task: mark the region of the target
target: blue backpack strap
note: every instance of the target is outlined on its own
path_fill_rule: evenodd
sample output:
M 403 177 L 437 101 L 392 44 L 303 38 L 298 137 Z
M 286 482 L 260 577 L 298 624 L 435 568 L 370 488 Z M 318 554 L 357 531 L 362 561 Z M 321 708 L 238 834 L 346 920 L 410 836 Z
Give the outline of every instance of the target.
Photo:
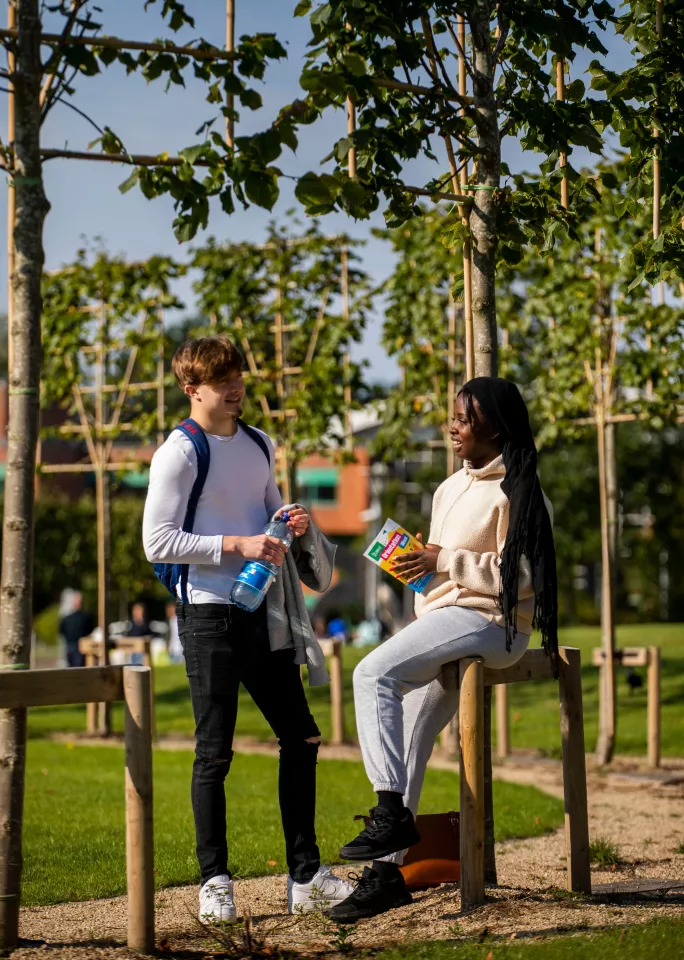
M 270 450 L 263 436 L 259 431 L 245 423 L 241 419 L 237 418 L 237 422 L 239 425 L 245 432 L 260 448 L 264 454 L 270 466 L 271 462 Z
M 210 463 L 210 448 L 204 430 L 192 418 L 187 418 L 175 427 L 192 442 L 196 452 L 197 462 L 197 475 L 189 497 L 183 528 L 183 532 L 192 532 L 198 503 L 208 474 Z M 187 583 L 189 566 L 182 563 L 180 576 L 181 596 L 182 603 L 187 604 Z

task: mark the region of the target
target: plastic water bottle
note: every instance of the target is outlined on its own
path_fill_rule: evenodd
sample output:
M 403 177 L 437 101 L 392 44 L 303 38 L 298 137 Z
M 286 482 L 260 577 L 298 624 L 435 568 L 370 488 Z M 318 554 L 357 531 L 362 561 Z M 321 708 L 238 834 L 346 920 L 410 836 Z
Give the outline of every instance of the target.
M 242 609 L 253 613 L 262 603 L 269 588 L 274 581 L 279 568 L 275 565 L 265 560 L 246 560 L 233 586 L 231 594 L 231 602 Z M 293 540 L 293 532 L 287 525 L 290 516 L 286 511 L 279 519 L 269 522 L 264 528 L 263 533 L 279 540 L 285 548 L 289 548 Z

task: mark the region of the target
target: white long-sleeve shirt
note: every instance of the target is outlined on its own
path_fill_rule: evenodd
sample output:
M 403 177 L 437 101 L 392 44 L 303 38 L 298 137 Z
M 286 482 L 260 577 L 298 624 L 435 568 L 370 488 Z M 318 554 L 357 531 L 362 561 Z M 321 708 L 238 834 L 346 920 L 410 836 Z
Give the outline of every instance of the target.
M 275 481 L 273 443 L 263 434 L 271 454 L 271 467 L 259 445 L 239 427 L 237 433 L 229 438 L 207 434 L 210 452 L 210 467 L 198 504 L 192 533 L 182 531 L 190 493 L 197 475 L 197 460 L 193 443 L 180 431 L 174 430 L 153 456 L 143 522 L 143 543 L 149 562 L 189 563 L 187 592 L 189 603 L 227 603 L 236 577 L 244 561 L 241 556 L 222 554 L 222 536 L 254 536 L 259 534 L 270 517 L 283 503 Z

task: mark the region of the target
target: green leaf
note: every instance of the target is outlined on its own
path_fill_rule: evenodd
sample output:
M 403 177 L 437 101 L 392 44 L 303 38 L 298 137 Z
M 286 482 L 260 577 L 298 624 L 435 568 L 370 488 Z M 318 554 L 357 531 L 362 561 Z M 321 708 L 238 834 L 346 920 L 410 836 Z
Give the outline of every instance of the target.
M 331 4 L 327 3 L 316 9 L 310 18 L 311 24 L 317 26 L 324 26 L 331 17 L 332 15 L 332 9 Z
M 248 199 L 259 206 L 269 210 L 272 209 L 279 196 L 279 188 L 277 178 L 274 174 L 270 174 L 266 172 L 259 172 L 249 171 L 245 177 L 244 182 L 245 193 Z
M 362 77 L 366 75 L 367 71 L 367 67 L 363 58 L 359 54 L 351 53 L 345 56 L 343 60 L 344 65 L 351 74 L 357 77 Z
M 135 169 L 126 180 L 119 185 L 119 190 L 123 195 L 129 191 L 138 183 L 140 174 L 138 169 Z
M 242 105 L 251 110 L 256 110 L 261 108 L 263 101 L 261 95 L 256 90 L 250 89 L 244 89 L 239 94 L 239 98 Z
M 305 16 L 311 8 L 312 4 L 312 0 L 301 0 L 297 4 L 294 11 L 294 17 L 300 17 Z
M 585 92 L 585 85 L 582 80 L 576 79 L 565 87 L 565 97 L 567 100 L 580 102 L 584 98 Z
M 208 146 L 206 142 L 204 143 L 185 148 L 179 151 L 179 155 L 185 159 L 190 164 L 194 164 L 205 152 Z
M 322 177 L 312 172 L 309 172 L 300 178 L 295 189 L 295 195 L 299 201 L 308 207 L 315 204 L 327 204 L 334 203 L 334 196 L 328 186 Z

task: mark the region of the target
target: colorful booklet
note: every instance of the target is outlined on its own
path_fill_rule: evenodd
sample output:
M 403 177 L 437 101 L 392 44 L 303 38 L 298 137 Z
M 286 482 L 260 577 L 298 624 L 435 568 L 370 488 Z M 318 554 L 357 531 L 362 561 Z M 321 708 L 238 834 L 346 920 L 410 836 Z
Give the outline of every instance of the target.
M 407 553 L 424 549 L 423 544 L 395 522 L 388 518 L 363 555 L 376 564 L 417 593 L 421 593 L 432 578 L 433 574 L 427 574 L 410 583 L 404 577 L 400 576 L 391 569 L 391 564 L 397 557 Z

